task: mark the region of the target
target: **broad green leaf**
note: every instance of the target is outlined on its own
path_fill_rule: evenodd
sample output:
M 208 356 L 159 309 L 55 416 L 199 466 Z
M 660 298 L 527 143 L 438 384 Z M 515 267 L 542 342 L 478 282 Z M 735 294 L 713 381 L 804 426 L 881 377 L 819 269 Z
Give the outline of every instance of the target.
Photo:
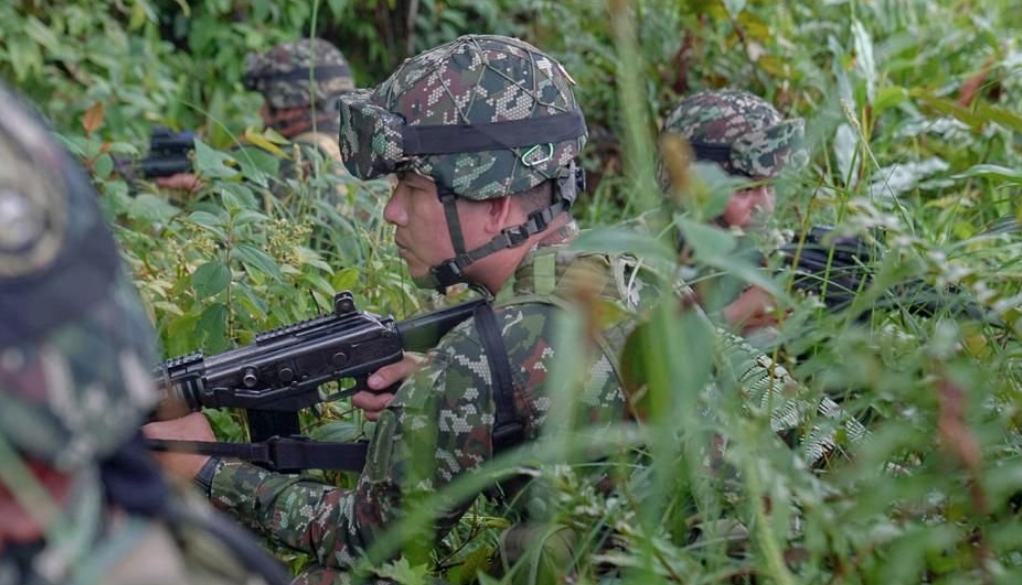
M 223 190 L 221 195 L 224 206 L 232 215 L 236 214 L 245 209 L 257 209 L 259 208 L 257 199 L 251 188 L 243 183 L 235 182 L 222 183 Z
M 356 268 L 352 267 L 348 267 L 334 273 L 331 279 L 331 283 L 335 291 L 345 291 L 350 290 L 355 287 L 359 280 L 360 276 L 360 271 Z
M 221 303 L 214 303 L 205 308 L 196 324 L 197 335 L 204 340 L 204 345 L 209 351 L 218 353 L 227 350 L 231 345 L 227 337 L 227 322 L 230 314 L 227 306 Z
M 93 162 L 93 171 L 96 178 L 101 180 L 110 177 L 114 167 L 113 160 L 109 154 L 104 153 L 99 155 Z
M 726 255 L 736 249 L 737 242 L 734 236 L 727 231 L 682 217 L 677 217 L 676 222 L 682 232 L 686 244 L 690 245 L 695 252 L 697 259 L 706 260 Z
M 190 313 L 170 320 L 167 325 L 166 340 L 164 350 L 166 358 L 179 356 L 197 349 L 200 340 L 196 330 L 196 325 L 200 316 Z
M 225 178 L 232 177 L 238 174 L 237 170 L 228 165 L 229 163 L 233 164 L 237 164 L 236 160 L 228 154 L 213 149 L 197 138 L 194 140 L 195 150 L 195 165 L 196 169 L 201 176 L 208 178 Z
M 252 224 L 261 224 L 268 221 L 269 217 L 262 213 L 251 209 L 242 209 L 233 219 L 233 223 L 236 228 L 246 226 Z
M 331 296 L 336 292 L 328 281 L 322 276 L 314 273 L 312 274 L 305 274 L 303 280 L 316 289 L 326 295 Z
M 200 210 L 192 212 L 188 217 L 188 220 L 203 227 L 212 228 L 221 228 L 225 226 L 224 219 L 212 213 Z
M 701 183 L 697 196 L 700 206 L 696 213 L 697 217 L 708 219 L 717 217 L 724 212 L 734 192 L 748 185 L 750 180 L 727 174 L 719 165 L 714 163 L 696 162 L 691 168 Z
M 1017 133 L 1022 133 L 1022 115 L 1002 107 L 988 104 L 980 102 L 976 107 L 976 111 L 977 115 L 1001 125 Z
M 332 421 L 316 427 L 309 434 L 311 439 L 316 441 L 331 442 L 350 442 L 360 436 L 362 432 L 359 426 L 350 422 L 336 421 Z
M 69 136 L 59 133 L 54 133 L 53 135 L 61 144 L 65 148 L 77 157 L 81 158 L 85 156 L 85 138 L 80 136 Z
M 874 59 L 873 42 L 871 36 L 862 23 L 857 19 L 852 22 L 852 32 L 856 57 L 856 67 L 864 79 L 866 86 L 867 101 L 871 105 L 875 102 L 877 77 L 876 64 Z
M 231 281 L 231 272 L 228 266 L 219 260 L 213 260 L 199 267 L 192 275 L 191 282 L 199 298 L 207 298 L 217 294 L 227 288 Z
M 582 233 L 571 243 L 571 248 L 575 250 L 616 253 L 629 253 L 648 260 L 669 264 L 675 262 L 676 252 L 672 248 L 648 234 L 620 228 L 597 228 Z
M 897 106 L 905 101 L 909 97 L 909 93 L 905 88 L 898 86 L 887 86 L 878 90 L 874 104 L 874 112 L 878 114 L 883 111 Z
M 232 249 L 232 254 L 248 267 L 258 270 L 271 276 L 278 281 L 284 279 L 276 262 L 267 254 L 262 250 L 250 244 L 244 243 L 239 243 Z
M 261 323 L 267 319 L 268 302 L 244 283 L 239 283 L 235 288 L 237 295 L 235 298 L 237 303 L 241 304 L 253 318 L 256 322 Z
M 291 158 L 283 150 L 260 133 L 250 132 L 246 132 L 241 138 L 245 141 L 249 142 L 281 158 L 287 159 Z
M 270 179 L 279 175 L 280 163 L 281 159 L 258 148 L 247 146 L 240 149 L 234 155 L 240 165 L 243 177 L 262 187 L 267 187 Z
M 375 571 L 378 576 L 396 581 L 400 585 L 426 585 L 426 577 L 428 570 L 428 566 L 424 564 L 412 567 L 406 557 L 401 558 L 377 569 Z
M 842 182 L 847 182 L 847 186 L 851 188 L 858 182 L 858 175 L 855 171 L 854 166 L 856 162 L 857 151 L 859 143 L 859 137 L 851 125 L 845 123 L 838 126 L 834 138 L 832 147 Z
M 928 92 L 922 89 L 914 89 L 909 92 L 911 96 L 919 101 L 926 107 L 942 114 L 953 116 L 962 122 L 975 129 L 979 129 L 983 126 L 985 121 L 984 117 L 962 107 L 950 100 L 934 96 Z
M 677 216 L 676 221 L 687 244 L 691 246 L 695 254 L 696 261 L 729 273 L 751 284 L 762 288 L 779 300 L 790 302 L 790 297 L 758 266 L 751 263 L 746 259 L 737 257 L 731 254 L 737 249 L 737 241 L 733 235 L 721 229 Z
M 997 165 L 991 164 L 979 164 L 970 168 L 963 173 L 954 176 L 953 178 L 982 177 L 1002 180 L 1003 181 L 1014 184 L 1022 184 L 1022 170 L 1012 169 Z
M 143 193 L 135 197 L 128 210 L 128 216 L 133 219 L 145 220 L 151 222 L 163 222 L 170 219 L 178 214 L 181 211 L 168 202 L 164 198 L 148 193 Z

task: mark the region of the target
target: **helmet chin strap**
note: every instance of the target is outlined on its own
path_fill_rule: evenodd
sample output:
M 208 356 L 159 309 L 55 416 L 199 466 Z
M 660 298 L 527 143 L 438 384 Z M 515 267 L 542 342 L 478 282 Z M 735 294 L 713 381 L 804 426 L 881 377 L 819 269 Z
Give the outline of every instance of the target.
M 569 211 L 578 191 L 584 186 L 580 178 L 582 171 L 571 164 L 571 171 L 568 176 L 557 179 L 553 205 L 531 212 L 524 223 L 503 229 L 501 233 L 485 244 L 472 250 L 466 250 L 463 232 L 456 205 L 457 197 L 451 189 L 438 184 L 439 199 L 443 206 L 455 257 L 432 267 L 427 275 L 414 279 L 415 284 L 421 288 L 432 288 L 443 294 L 450 285 L 468 282 L 464 274 L 465 269 L 474 262 L 500 251 L 521 246 L 534 235 L 545 231 L 558 216 Z

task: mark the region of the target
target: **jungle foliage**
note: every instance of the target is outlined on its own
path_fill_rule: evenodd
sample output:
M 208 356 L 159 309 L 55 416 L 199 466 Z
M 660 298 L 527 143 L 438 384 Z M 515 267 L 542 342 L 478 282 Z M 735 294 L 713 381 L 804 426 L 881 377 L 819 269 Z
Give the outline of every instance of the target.
M 780 435 L 772 425 L 784 400 L 752 404 L 738 378 L 706 362 L 717 333 L 667 301 L 629 357 L 645 366 L 645 390 L 656 415 L 606 434 L 554 433 L 535 450 L 520 450 L 490 467 L 494 474 L 527 464 L 551 486 L 551 526 L 574 529 L 578 583 L 737 583 L 885 585 L 891 583 L 1015 584 L 1022 580 L 1021 465 L 1022 333 L 1022 49 L 1016 3 L 994 0 L 516 0 L 331 0 L 296 2 L 265 0 L 18 0 L 0 3 L 0 74 L 36 102 L 93 177 L 169 356 L 250 342 L 257 331 L 314 315 L 336 291 L 351 289 L 360 308 L 405 317 L 434 304 L 407 279 L 379 213 L 389 185 L 318 173 L 285 180 L 286 198 L 274 197 L 276 162 L 262 151 L 282 148 L 279 136 L 259 129 L 259 98 L 240 86 L 244 54 L 313 32 L 337 44 L 348 56 L 362 86 L 380 81 L 407 56 L 468 31 L 519 35 L 559 57 L 573 77 L 592 132 L 585 163 L 592 187 L 576 214 L 593 232 L 581 245 L 637 252 L 651 263 L 673 265 L 678 255 L 650 238 L 606 227 L 661 203 L 653 178 L 656 125 L 682 94 L 729 85 L 760 93 L 788 115 L 806 117 L 813 160 L 807 169 L 778 182 L 778 209 L 761 244 L 790 239 L 818 224 L 864 239 L 875 253 L 851 307 L 836 313 L 794 289 L 792 273 L 757 270 L 736 255 L 736 235 L 689 221 L 709 217 L 728 187 L 708 168 L 691 168 L 679 188 L 679 221 L 705 278 L 698 287 L 709 298 L 724 286 L 711 276 L 724 270 L 775 292 L 780 322 L 776 336 L 753 341 L 796 381 L 779 392 L 815 403 L 827 396 L 868 428 L 868 435 L 854 438 L 824 413 L 802 411 L 796 430 Z M 498 505 L 480 501 L 428 559 L 402 558 L 374 571 L 406 585 L 437 575 L 453 583 L 484 582 L 505 520 Z M 114 171 L 114 156 L 139 157 L 153 124 L 199 130 L 194 166 L 206 182 L 194 195 L 129 184 Z M 371 430 L 342 402 L 308 423 L 316 438 L 351 439 Z M 584 481 L 579 445 L 604 448 L 620 489 L 602 494 Z M 965 313 L 942 301 L 923 315 L 902 294 L 910 281 L 973 304 Z M 577 399 L 573 381 L 587 359 L 582 350 L 550 377 L 562 382 L 564 409 Z M 821 429 L 833 431 L 835 446 L 823 460 L 807 461 L 804 448 Z M 703 466 L 707 449 L 726 443 L 724 477 Z M 235 417 L 213 414 L 222 437 L 241 438 Z M 591 315 L 582 310 L 563 322 L 564 335 L 580 334 Z M 472 490 L 475 479 L 452 485 L 452 497 Z M 426 505 L 402 529 L 428 519 Z

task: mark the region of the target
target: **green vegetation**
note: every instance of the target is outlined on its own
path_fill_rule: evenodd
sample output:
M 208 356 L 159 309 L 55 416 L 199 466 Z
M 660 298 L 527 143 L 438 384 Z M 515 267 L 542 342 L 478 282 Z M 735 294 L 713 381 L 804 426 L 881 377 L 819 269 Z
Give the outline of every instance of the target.
M 706 362 L 715 333 L 690 314 L 680 317 L 666 304 L 630 357 L 644 366 L 653 415 L 642 426 L 600 435 L 554 434 L 536 450 L 520 450 L 492 467 L 495 474 L 515 464 L 555 461 L 587 447 L 605 447 L 620 489 L 602 495 L 579 479 L 585 464 L 538 467 L 550 485 L 556 523 L 576 529 L 579 582 L 876 585 L 901 583 L 1016 584 L 1022 579 L 1020 364 L 1022 360 L 1022 239 L 1016 231 L 1022 210 L 1022 47 L 1016 3 L 993 0 L 895 0 L 804 2 L 785 0 L 369 0 L 306 2 L 259 0 L 17 0 L 0 4 L 0 74 L 35 101 L 91 172 L 169 354 L 249 342 L 259 330 L 313 315 L 338 290 L 352 289 L 361 308 L 403 316 L 424 310 L 430 301 L 407 278 L 379 215 L 388 185 L 324 176 L 290 180 L 284 200 L 271 195 L 275 162 L 253 147 L 236 149 L 238 136 L 273 145 L 278 137 L 257 131 L 259 98 L 240 87 L 245 52 L 316 31 L 345 51 L 363 85 L 380 81 L 403 57 L 468 31 L 517 34 L 558 56 L 574 78 L 592 132 L 586 162 L 593 188 L 577 213 L 586 227 L 607 226 L 660 203 L 651 175 L 657 120 L 686 92 L 729 85 L 758 92 L 788 114 L 806 117 L 813 159 L 807 170 L 778 184 L 778 212 L 765 239 L 784 237 L 823 223 L 866 239 L 877 254 L 873 278 L 847 311 L 834 314 L 794 291 L 790 272 L 766 283 L 779 298 L 780 331 L 763 349 L 799 383 L 765 396 L 798 397 L 814 404 L 829 396 L 869 428 L 859 440 L 832 419 L 804 408 L 795 430 L 778 435 L 771 424 L 787 401 L 752 403 L 737 365 Z M 130 186 L 113 172 L 113 155 L 138 156 L 153 124 L 198 129 L 203 137 L 194 161 L 206 184 L 196 194 L 168 193 L 149 185 Z M 498 504 L 479 502 L 424 566 L 402 558 L 383 571 L 404 585 L 422 582 L 427 572 L 464 584 L 485 568 L 505 524 Z M 725 266 L 765 278 L 735 255 L 732 234 L 683 225 L 705 274 Z M 977 303 L 978 313 L 958 314 L 945 302 L 929 316 L 911 312 L 896 293 L 910 280 L 957 292 Z M 364 424 L 341 403 L 310 424 L 316 436 L 346 439 L 364 432 Z M 672 252 L 635 234 L 606 230 L 597 234 L 603 248 L 639 250 L 651 261 L 675 262 Z M 716 187 L 715 175 L 699 167 L 682 199 L 686 214 L 700 218 Z M 807 463 L 803 448 L 829 429 L 837 445 L 829 457 Z M 726 443 L 726 470 L 705 467 L 708 450 Z M 550 376 L 564 381 L 563 399 L 573 401 L 572 362 Z M 229 415 L 219 415 L 218 431 L 238 439 L 242 430 Z M 565 336 L 586 327 L 582 316 L 564 323 Z M 338 191 L 347 202 L 343 213 L 325 199 Z M 713 296 L 717 279 L 707 279 L 700 291 Z M 430 507 L 408 522 L 424 521 Z

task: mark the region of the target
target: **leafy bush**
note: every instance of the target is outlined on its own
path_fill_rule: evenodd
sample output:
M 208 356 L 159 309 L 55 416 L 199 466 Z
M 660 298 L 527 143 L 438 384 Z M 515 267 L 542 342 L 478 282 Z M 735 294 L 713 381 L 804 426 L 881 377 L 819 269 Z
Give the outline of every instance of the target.
M 535 472 L 550 485 L 553 526 L 571 526 L 577 536 L 578 582 L 691 583 L 1016 583 L 1022 575 L 1022 531 L 1018 528 L 1019 484 L 1020 239 L 1017 232 L 1022 161 L 1022 50 L 1011 3 L 878 0 L 868 2 L 544 0 L 288 2 L 102 0 L 53 2 L 37 1 L 0 5 L 0 72 L 36 100 L 92 173 L 169 355 L 246 343 L 259 330 L 313 315 L 336 290 L 353 289 L 360 307 L 401 316 L 421 311 L 430 301 L 410 287 L 379 214 L 388 186 L 319 173 L 287 183 L 287 199 L 272 196 L 274 159 L 249 146 L 238 150 L 240 135 L 273 144 L 274 136 L 255 131 L 257 97 L 240 90 L 242 55 L 315 30 L 346 50 L 363 85 L 381 80 L 405 56 L 465 32 L 519 34 L 558 56 L 575 79 L 593 136 L 586 164 L 595 188 L 578 210 L 587 227 L 607 225 L 659 203 L 650 175 L 657 122 L 684 93 L 729 85 L 757 91 L 790 115 L 807 117 L 813 158 L 808 170 L 779 182 L 779 208 L 764 239 L 786 239 L 820 223 L 866 239 L 878 258 L 868 266 L 875 274 L 846 311 L 834 314 L 795 290 L 790 272 L 774 278 L 736 256 L 733 234 L 693 228 L 686 218 L 699 217 L 700 194 L 714 189 L 714 178 L 697 168 L 680 222 L 706 275 L 726 268 L 776 291 L 782 322 L 772 339 L 751 340 L 783 370 L 755 380 L 707 348 L 735 341 L 667 301 L 630 359 L 645 365 L 656 417 L 603 434 L 554 436 L 493 466 L 495 472 L 518 463 L 555 462 L 581 445 L 604 445 L 618 490 L 602 494 L 582 480 L 586 464 L 540 466 Z M 195 162 L 206 183 L 196 194 L 168 193 L 116 177 L 112 155 L 137 156 L 152 123 L 203 130 Z M 443 543 L 427 567 L 400 561 L 383 570 L 407 585 L 431 571 L 459 584 L 471 581 L 486 564 L 506 523 L 496 504 L 478 503 Z M 596 231 L 590 239 L 616 250 L 641 250 L 645 261 L 671 264 L 678 258 L 657 243 L 622 231 Z M 918 286 L 967 299 L 975 310 L 962 313 L 943 300 L 924 315 L 909 309 Z M 318 422 L 320 434 L 359 432 L 340 404 Z M 829 432 L 836 448 L 821 460 L 806 457 L 806 447 Z M 722 443 L 728 475 L 707 471 L 703 457 Z M 241 434 L 232 418 L 220 416 L 217 431 L 232 439 Z M 804 407 L 827 397 L 846 418 Z M 851 417 L 870 430 L 862 438 L 834 421 Z M 564 324 L 565 336 L 584 327 L 584 314 Z M 724 288 L 709 278 L 699 290 L 712 296 Z M 571 386 L 572 362 L 556 378 Z M 776 420 L 798 421 L 779 435 Z M 408 521 L 428 521 L 429 506 Z M 468 477 L 448 496 L 473 487 Z M 792 386 L 773 386 L 790 373 Z

